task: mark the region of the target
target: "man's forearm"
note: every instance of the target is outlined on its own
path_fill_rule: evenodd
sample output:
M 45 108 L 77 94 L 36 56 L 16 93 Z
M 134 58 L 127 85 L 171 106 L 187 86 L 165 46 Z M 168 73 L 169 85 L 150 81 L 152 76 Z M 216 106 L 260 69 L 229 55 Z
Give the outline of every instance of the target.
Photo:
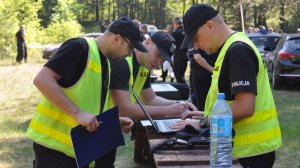
M 46 69 L 46 72 L 44 71 L 38 74 L 34 81 L 35 86 L 39 89 L 42 94 L 51 102 L 58 107 L 64 112 L 72 116 L 76 115 L 79 111 L 79 110 L 75 104 L 66 96 L 58 84 L 55 78 L 51 77 L 48 76 L 48 73 Z

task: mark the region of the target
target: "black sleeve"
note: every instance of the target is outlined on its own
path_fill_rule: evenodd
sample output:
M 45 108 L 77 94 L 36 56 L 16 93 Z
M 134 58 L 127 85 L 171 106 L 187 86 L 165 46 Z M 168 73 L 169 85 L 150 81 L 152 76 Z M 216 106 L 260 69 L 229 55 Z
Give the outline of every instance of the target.
M 128 91 L 129 89 L 130 71 L 129 66 L 126 60 L 124 59 L 123 59 L 119 61 L 111 61 L 110 60 L 111 70 L 110 89 L 123 90 Z
M 151 87 L 150 72 L 147 78 L 143 87 L 143 89 L 146 89 Z
M 256 56 L 254 52 L 251 47 L 244 43 L 240 42 L 235 42 L 228 50 L 227 55 L 228 53 L 229 59 L 229 76 L 231 87 L 231 95 L 233 96 L 238 93 L 241 92 L 251 92 L 257 94 L 256 75 L 257 77 L 258 69 L 258 61 Z
M 63 43 L 56 54 L 45 64 L 45 66 L 51 69 L 63 78 L 58 81 L 58 82 L 61 86 L 66 87 L 71 86 L 77 82 L 81 76 L 86 66 L 88 53 L 88 45 L 86 40 L 82 38 L 73 38 Z

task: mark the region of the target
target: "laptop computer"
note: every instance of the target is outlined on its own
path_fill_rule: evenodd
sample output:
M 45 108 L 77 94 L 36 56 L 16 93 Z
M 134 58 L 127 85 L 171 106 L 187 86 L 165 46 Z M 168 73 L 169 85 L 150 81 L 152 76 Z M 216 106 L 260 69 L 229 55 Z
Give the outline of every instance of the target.
M 177 132 L 177 131 L 169 127 L 172 125 L 177 122 L 181 120 L 182 119 L 165 119 L 153 120 L 152 118 L 146 110 L 144 106 L 139 98 L 136 94 L 134 90 L 130 87 L 130 90 L 138 104 L 141 108 L 152 125 L 155 129 L 157 133 L 162 134 L 171 134 Z

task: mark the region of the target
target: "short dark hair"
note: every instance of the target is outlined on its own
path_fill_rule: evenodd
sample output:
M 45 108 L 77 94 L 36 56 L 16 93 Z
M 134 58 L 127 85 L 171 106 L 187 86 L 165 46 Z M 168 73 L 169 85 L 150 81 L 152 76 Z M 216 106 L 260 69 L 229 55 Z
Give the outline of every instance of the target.
M 177 24 L 182 25 L 183 23 L 183 21 L 181 17 L 176 17 L 173 19 L 173 23 L 174 22 Z

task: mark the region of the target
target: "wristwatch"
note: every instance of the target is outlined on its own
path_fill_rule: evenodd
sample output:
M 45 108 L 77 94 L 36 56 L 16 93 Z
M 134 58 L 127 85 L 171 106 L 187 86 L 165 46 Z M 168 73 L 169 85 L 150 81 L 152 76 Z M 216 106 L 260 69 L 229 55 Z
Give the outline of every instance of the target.
M 199 122 L 200 128 L 207 128 L 207 116 L 205 116 L 201 118 Z

